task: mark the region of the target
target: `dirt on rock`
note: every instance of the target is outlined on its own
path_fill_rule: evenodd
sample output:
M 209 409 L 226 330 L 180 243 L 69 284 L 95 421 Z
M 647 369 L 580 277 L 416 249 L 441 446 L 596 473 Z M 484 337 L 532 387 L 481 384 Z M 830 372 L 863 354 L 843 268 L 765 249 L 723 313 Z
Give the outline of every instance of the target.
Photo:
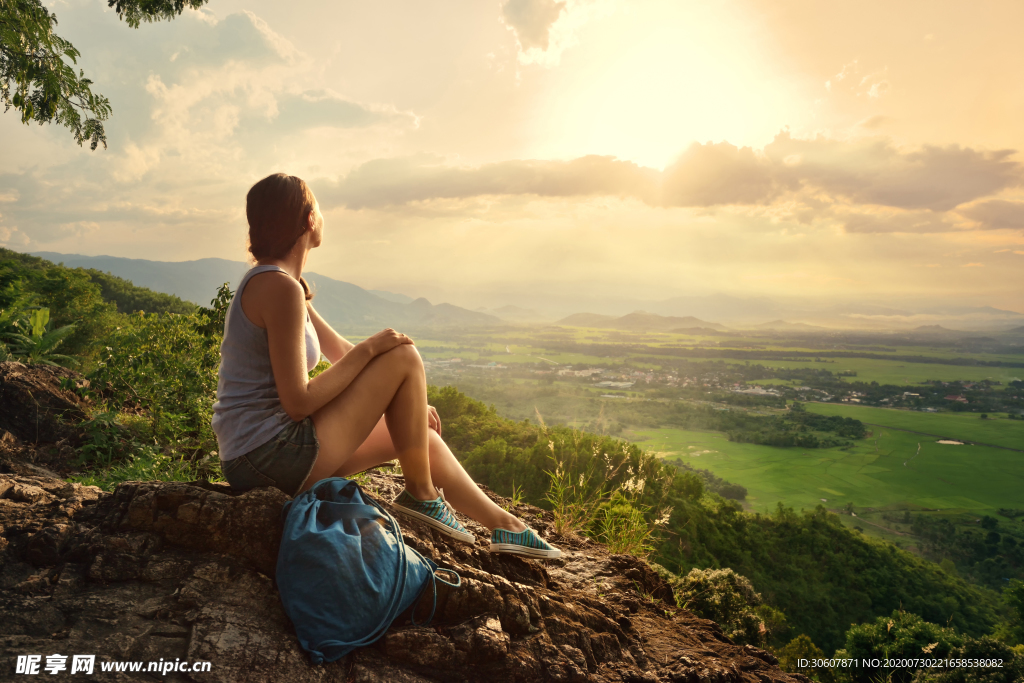
M 75 448 L 81 444 L 82 437 L 81 422 L 87 418 L 87 403 L 73 390 L 60 386 L 83 388 L 88 386 L 88 382 L 81 374 L 65 368 L 45 365 L 27 365 L 12 361 L 0 362 L 0 472 L 26 474 L 65 475 L 69 472 L 76 457 Z
M 669 586 L 644 563 L 630 556 L 609 554 L 601 543 L 558 538 L 550 532 L 551 514 L 526 505 L 514 511 L 564 550 L 562 559 L 543 562 L 487 552 L 487 531 L 467 518 L 461 519 L 478 538 L 476 546 L 459 543 L 412 523 L 402 527 L 406 543 L 462 576 L 461 588 L 439 585 L 436 614 L 429 626 L 413 626 L 404 614 L 381 640 L 328 665 L 311 666 L 282 607 L 273 579 L 281 529 L 280 512 L 288 497 L 274 488 L 261 488 L 239 495 L 219 483 L 127 482 L 111 493 L 50 477 L 0 474 L 0 643 L 5 654 L 0 679 L 13 677 L 17 655 L 51 655 L 96 654 L 96 672 L 103 662 L 209 661 L 210 672 L 152 674 L 104 673 L 104 680 L 263 682 L 350 681 L 371 682 L 488 681 L 752 682 L 808 680 L 782 671 L 768 652 L 731 643 L 716 624 L 675 607 Z M 367 490 L 385 503 L 404 485 L 399 476 L 373 472 Z M 47 680 L 76 679 L 67 669 Z

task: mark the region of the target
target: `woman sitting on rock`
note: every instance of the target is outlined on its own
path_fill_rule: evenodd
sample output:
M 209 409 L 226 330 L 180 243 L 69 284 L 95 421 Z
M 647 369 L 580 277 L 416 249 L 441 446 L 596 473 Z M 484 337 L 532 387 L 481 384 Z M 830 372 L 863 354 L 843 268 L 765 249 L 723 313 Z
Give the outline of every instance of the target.
M 354 345 L 342 337 L 312 308 L 312 295 L 301 274 L 310 250 L 322 244 L 325 222 L 314 197 L 304 180 L 278 173 L 254 184 L 246 199 L 250 252 L 256 263 L 240 281 L 226 314 L 213 427 L 218 439 L 223 473 L 233 489 L 244 491 L 257 486 L 275 486 L 293 497 L 327 477 L 345 477 L 398 458 L 407 484 L 393 502 L 395 512 L 421 521 L 451 537 L 472 544 L 476 540 L 455 518 L 453 507 L 492 530 L 490 551 L 553 559 L 561 554 L 513 515 L 500 508 L 478 488 L 441 438 L 441 424 L 435 408 L 427 405 L 425 373 L 421 357 L 409 337 L 388 328 Z M 307 376 L 323 354 L 332 365 L 311 381 Z

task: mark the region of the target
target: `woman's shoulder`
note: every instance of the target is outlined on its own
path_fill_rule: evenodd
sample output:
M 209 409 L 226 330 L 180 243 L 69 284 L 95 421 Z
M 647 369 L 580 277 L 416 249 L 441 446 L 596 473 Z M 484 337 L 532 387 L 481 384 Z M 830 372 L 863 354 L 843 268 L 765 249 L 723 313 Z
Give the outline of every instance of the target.
M 275 283 L 279 286 L 283 286 L 289 283 L 302 289 L 298 282 L 285 271 L 279 268 L 267 269 L 262 269 L 255 272 L 259 266 L 250 269 L 248 277 L 251 284 L 260 283 Z
M 250 277 L 242 293 L 241 305 L 247 317 L 261 327 L 265 327 L 266 311 L 295 308 L 305 311 L 305 297 L 301 285 L 287 273 L 281 270 L 267 270 L 255 274 Z

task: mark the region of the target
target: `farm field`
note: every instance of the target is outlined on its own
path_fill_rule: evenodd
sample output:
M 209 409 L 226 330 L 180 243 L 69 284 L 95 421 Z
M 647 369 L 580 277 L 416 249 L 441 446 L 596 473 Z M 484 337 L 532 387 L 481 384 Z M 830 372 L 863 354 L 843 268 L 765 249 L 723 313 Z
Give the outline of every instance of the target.
M 884 385 L 918 385 L 930 380 L 978 382 L 987 379 L 1005 384 L 1013 380 L 1024 379 L 1024 368 L 950 365 L 939 363 L 914 363 L 903 361 L 863 358 L 827 358 L 828 362 L 771 360 L 749 361 L 773 368 L 813 368 L 827 370 L 833 373 L 844 372 L 857 372 L 856 377 L 842 377 L 846 381 L 877 382 Z M 743 364 L 747 361 L 732 359 L 721 359 L 728 363 Z M 1014 362 L 1021 362 L 1018 356 Z
M 731 442 L 721 433 L 666 428 L 634 431 L 631 436 L 643 447 L 667 459 L 681 456 L 683 462 L 748 488 L 747 504 L 752 511 L 763 512 L 773 509 L 779 501 L 797 509 L 810 509 L 820 504 L 837 511 L 851 502 L 855 508 L 875 508 L 990 513 L 999 508 L 1020 507 L 1024 488 L 1024 456 L 1011 451 L 981 446 L 940 444 L 912 434 L 883 428 L 875 430 L 875 436 L 858 442 L 850 450 L 785 448 Z
M 1024 368 L 957 365 L 938 362 L 918 363 L 900 359 L 831 357 L 822 354 L 819 361 L 812 357 L 783 360 L 772 356 L 789 352 L 800 354 L 856 353 L 861 352 L 886 356 L 917 356 L 939 360 L 968 357 L 978 361 L 1024 362 L 1024 357 L 1017 354 L 970 353 L 948 348 L 936 348 L 925 346 L 845 345 L 835 349 L 826 344 L 816 348 L 808 344 L 761 338 L 728 338 L 666 333 L 643 333 L 573 328 L 537 327 L 468 332 L 443 340 L 431 336 L 416 339 L 425 358 L 437 360 L 458 356 L 468 363 L 484 359 L 509 364 L 546 362 L 551 364 L 649 367 L 654 368 L 686 359 L 696 362 L 717 360 L 732 364 L 752 364 L 781 369 L 810 368 L 839 372 L 854 372 L 856 376 L 842 377 L 847 382 L 875 382 L 894 385 L 918 385 L 929 380 L 978 382 L 986 379 L 1005 384 L 1016 379 L 1024 379 Z M 743 353 L 740 358 L 694 357 L 694 351 Z
M 835 415 L 857 419 L 869 425 L 878 425 L 946 437 L 953 439 L 995 445 L 1024 451 L 1024 420 L 1010 420 L 1004 415 L 994 415 L 983 421 L 977 414 L 944 412 L 933 413 L 841 404 L 809 403 L 804 405 L 808 411 L 831 416 Z M 1024 452 L 1017 455 L 1024 468 Z M 927 437 L 911 435 L 919 440 Z M 1024 502 L 1023 492 L 1019 502 Z

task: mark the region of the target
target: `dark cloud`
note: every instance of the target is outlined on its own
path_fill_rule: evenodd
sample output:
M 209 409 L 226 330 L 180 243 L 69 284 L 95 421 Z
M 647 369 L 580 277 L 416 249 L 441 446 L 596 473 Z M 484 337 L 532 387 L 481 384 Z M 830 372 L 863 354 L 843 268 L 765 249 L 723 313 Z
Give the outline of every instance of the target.
M 361 128 L 381 124 L 392 124 L 407 128 L 415 126 L 415 117 L 411 114 L 397 111 L 392 108 L 369 106 L 323 92 L 307 92 L 299 94 L 276 94 L 277 113 L 268 116 L 266 112 L 240 107 L 243 117 L 235 133 L 244 144 L 260 144 L 259 141 L 311 128 L 327 127 L 334 128 Z
M 355 209 L 383 207 L 436 198 L 454 199 L 488 195 L 533 195 L 555 197 L 594 195 L 634 196 L 654 204 L 659 172 L 630 163 L 601 156 L 588 156 L 569 161 L 511 161 L 489 164 L 474 168 L 456 168 L 445 165 L 435 157 L 422 156 L 409 158 L 375 160 L 359 166 L 337 184 L 317 183 L 318 197 L 326 204 L 338 202 Z
M 779 194 L 784 184 L 767 160 L 757 157 L 750 147 L 739 148 L 724 142 L 717 144 L 692 144 L 678 159 L 663 172 L 662 183 L 661 204 L 671 206 L 709 206 L 727 204 L 759 204 L 768 202 Z
M 1001 200 L 989 200 L 957 211 L 968 218 L 981 223 L 984 228 L 991 229 L 1024 229 L 1024 202 L 1017 202 Z
M 942 147 L 926 146 L 918 151 L 902 153 L 885 140 L 850 142 L 831 140 L 820 137 L 810 140 L 793 139 L 788 133 L 781 133 L 764 151 L 782 177 L 864 204 L 872 204 L 909 209 L 949 210 L 959 205 L 1019 184 L 1021 176 L 1021 165 L 1008 159 L 1013 150 L 986 152 L 956 146 Z
M 297 96 L 285 96 L 278 100 L 278 115 L 276 120 L 278 124 L 289 128 L 298 127 L 304 128 L 321 126 L 342 127 L 363 127 L 398 117 L 394 112 L 375 111 L 357 103 L 329 95 L 313 93 L 304 93 Z
M 513 30 L 521 46 L 525 50 L 537 48 L 543 51 L 548 49 L 549 44 L 550 30 L 566 7 L 566 3 L 553 0 L 507 0 L 501 6 L 502 16 L 507 25 Z
M 882 127 L 891 121 L 890 117 L 879 115 L 875 115 L 861 121 L 857 125 L 866 129 L 877 129 Z
M 560 196 L 605 195 L 635 197 L 653 206 L 704 207 L 723 205 L 767 205 L 787 192 L 808 188 L 844 202 L 916 211 L 945 211 L 1020 184 L 1021 166 L 1010 158 L 1011 150 L 987 152 L 967 148 L 927 146 L 917 151 L 901 152 L 886 140 L 847 142 L 822 138 L 800 141 L 783 132 L 761 154 L 726 143 L 693 144 L 662 172 L 609 157 L 589 156 L 570 161 L 509 161 L 472 168 L 455 168 L 431 157 L 374 160 L 360 166 L 330 189 L 329 198 L 355 208 L 388 206 L 435 198 L 463 198 L 482 195 L 517 195 Z M 915 218 L 853 220 L 847 227 L 852 231 L 891 231 L 900 225 L 910 226 L 911 231 L 936 231 L 941 225 L 910 212 Z
M 957 228 L 942 214 L 930 212 L 908 212 L 893 215 L 859 214 L 848 217 L 844 222 L 844 230 L 848 233 L 929 233 L 946 232 Z

